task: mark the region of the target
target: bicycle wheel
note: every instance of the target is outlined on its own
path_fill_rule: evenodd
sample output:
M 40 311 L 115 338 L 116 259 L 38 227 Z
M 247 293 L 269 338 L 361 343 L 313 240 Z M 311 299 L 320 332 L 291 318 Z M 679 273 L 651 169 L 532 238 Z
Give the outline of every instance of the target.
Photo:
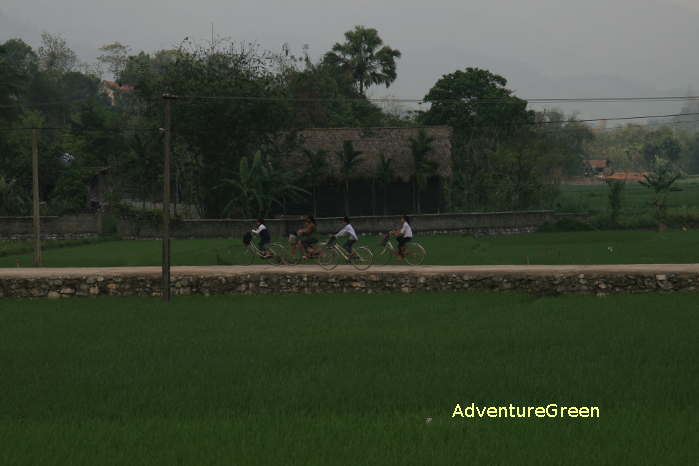
M 241 265 L 247 266 L 252 265 L 256 257 L 258 257 L 256 251 L 249 247 L 245 247 L 241 253 L 237 263 Z
M 268 250 L 271 254 L 271 257 L 268 258 L 269 263 L 273 265 L 282 265 L 286 263 L 286 257 L 287 253 L 285 248 L 280 244 L 276 243 L 268 244 Z
M 404 257 L 406 262 L 411 265 L 418 266 L 422 264 L 426 255 L 426 252 L 422 246 L 418 243 L 409 242 L 405 247 L 405 253 Z
M 395 256 L 392 250 L 387 247 L 379 247 L 374 253 L 374 262 L 378 264 L 385 265 L 389 264 Z
M 337 253 L 334 248 L 332 248 L 321 246 L 318 252 L 318 262 L 321 267 L 326 270 L 330 270 L 334 269 L 337 265 L 338 260 Z
M 363 271 L 368 269 L 372 265 L 374 256 L 370 249 L 366 247 L 359 247 L 354 249 L 354 254 L 350 258 L 350 263 L 358 270 Z

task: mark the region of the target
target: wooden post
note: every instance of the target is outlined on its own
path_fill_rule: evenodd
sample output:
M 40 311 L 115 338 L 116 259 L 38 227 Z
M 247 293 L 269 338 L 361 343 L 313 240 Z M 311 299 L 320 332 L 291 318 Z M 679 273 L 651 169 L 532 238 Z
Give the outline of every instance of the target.
M 171 191 L 171 123 L 172 101 L 175 97 L 168 94 L 163 94 L 164 104 L 164 158 L 163 181 L 163 226 L 162 249 L 162 293 L 163 299 L 167 302 L 171 300 L 170 283 L 171 251 L 170 244 L 170 213 Z
M 42 256 L 40 230 L 40 207 L 39 188 L 38 157 L 38 129 L 34 128 L 32 131 L 32 180 L 33 210 L 33 223 L 34 251 L 33 264 L 36 268 L 42 266 Z

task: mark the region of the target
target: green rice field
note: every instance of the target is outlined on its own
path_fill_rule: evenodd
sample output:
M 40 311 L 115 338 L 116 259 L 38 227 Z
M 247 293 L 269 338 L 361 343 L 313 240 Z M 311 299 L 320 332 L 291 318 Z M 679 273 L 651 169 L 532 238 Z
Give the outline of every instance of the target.
M 637 263 L 695 263 L 699 261 L 699 229 L 657 231 L 646 230 L 631 230 L 552 233 L 538 233 L 514 236 L 480 237 L 457 235 L 435 236 L 416 236 L 415 240 L 423 245 L 427 251 L 425 264 L 440 265 L 545 264 L 614 264 Z M 135 266 L 160 265 L 161 246 L 159 241 L 149 240 L 133 241 L 104 241 L 89 244 L 65 245 L 59 248 L 49 248 L 44 251 L 44 265 L 51 267 L 86 266 Z M 242 252 L 242 242 L 238 239 L 196 239 L 173 241 L 173 265 L 211 265 L 236 263 L 236 261 L 221 261 L 219 257 L 229 248 Z M 32 266 L 31 253 L 0 255 L 0 267 Z M 358 245 L 366 245 L 377 251 L 380 240 L 378 236 L 360 238 Z
M 603 215 L 609 215 L 609 203 L 608 198 L 609 188 L 604 184 L 599 185 L 560 185 L 560 194 L 552 208 L 558 211 L 569 212 L 588 212 L 594 216 Z M 623 194 L 620 222 L 633 225 L 641 223 L 654 224 L 653 218 L 654 212 L 652 191 L 636 182 L 627 182 Z M 680 191 L 670 193 L 667 200 L 668 214 L 672 216 L 690 217 L 699 218 L 699 176 L 691 176 L 680 180 L 675 184 Z
M 524 294 L 438 293 L 407 295 L 335 295 L 177 298 L 169 305 L 150 298 L 109 298 L 58 300 L 0 300 L 0 465 L 41 465 L 237 465 L 427 465 L 484 464 L 588 465 L 593 464 L 690 465 L 699 457 L 699 302 L 694 294 L 654 294 L 604 297 L 537 297 Z M 452 418 L 456 404 L 463 406 L 546 406 L 599 407 L 599 418 Z

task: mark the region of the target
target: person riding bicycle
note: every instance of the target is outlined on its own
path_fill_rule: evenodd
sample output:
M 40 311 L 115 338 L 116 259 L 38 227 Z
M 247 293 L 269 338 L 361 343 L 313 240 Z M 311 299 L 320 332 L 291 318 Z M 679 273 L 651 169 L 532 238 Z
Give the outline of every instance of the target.
M 260 237 L 258 245 L 259 250 L 262 251 L 263 255 L 266 257 L 270 255 L 270 253 L 267 249 L 267 245 L 271 242 L 271 236 L 266 226 L 264 219 L 258 218 L 256 222 L 257 224 L 257 228 L 251 230 L 252 233 Z
M 413 236 L 413 232 L 410 223 L 410 219 L 407 215 L 403 215 L 401 218 L 402 225 L 400 230 L 393 230 L 391 233 L 397 236 L 398 248 L 397 254 L 399 255 L 399 259 L 403 259 L 405 255 L 405 248 L 406 244 L 412 240 Z
M 318 243 L 316 222 L 313 216 L 309 215 L 304 218 L 304 227 L 297 231 L 297 235 L 300 240 L 302 251 L 304 254 L 304 259 L 315 252 L 314 245 Z
M 333 237 L 347 236 L 347 239 L 343 245 L 343 247 L 351 256 L 353 253 L 353 246 L 358 239 L 357 235 L 351 223 L 349 217 L 345 216 L 342 221 L 344 225 L 342 229 L 336 233 Z

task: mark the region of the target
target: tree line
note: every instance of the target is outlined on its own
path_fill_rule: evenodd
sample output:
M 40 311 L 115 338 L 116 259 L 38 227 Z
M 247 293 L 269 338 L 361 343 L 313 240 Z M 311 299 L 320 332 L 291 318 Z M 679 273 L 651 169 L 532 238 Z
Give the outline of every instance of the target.
M 157 202 L 162 188 L 162 94 L 177 95 L 173 116 L 173 149 L 175 200 L 195 206 L 203 217 L 281 215 L 289 202 L 306 202 L 309 212 L 315 210 L 318 190 L 328 183 L 342 186 L 344 211 L 352 213 L 351 186 L 357 178 L 356 165 L 363 155 L 348 141 L 334 153 L 308 151 L 297 136 L 304 128 L 452 126 L 452 176 L 441 183 L 443 209 L 455 211 L 533 208 L 547 206 L 556 195 L 556 177 L 578 173 L 600 139 L 586 125 L 557 111 L 535 112 L 509 89 L 505 78 L 485 69 L 467 67 L 442 76 L 423 98 L 429 107 L 424 111 L 386 110 L 366 96 L 372 86 L 390 86 L 397 78 L 401 52 L 384 43 L 377 30 L 360 26 L 344 33 L 344 38 L 315 60 L 307 47 L 297 55 L 285 46 L 278 52 L 269 52 L 256 45 L 217 39 L 201 45 L 186 39 L 172 49 L 136 53 L 119 41 L 101 47 L 97 64 L 83 64 L 61 36 L 45 34 L 36 50 L 17 38 L 0 45 L 0 215 L 28 214 L 31 182 L 30 128 L 40 127 L 40 190 L 46 213 L 59 214 L 83 210 L 88 202 L 86 185 L 98 170 L 108 168 L 111 206 L 126 198 Z M 413 167 L 410 183 L 413 211 L 420 211 L 425 188 L 437 175 L 431 155 L 433 141 L 421 132 L 406 145 Z M 395 180 L 390 160 L 382 158 L 369 178 L 382 189 L 383 211 L 387 211 L 386 192 Z M 303 153 L 309 168 L 300 174 L 288 169 L 289 156 Z M 102 77 L 107 73 L 115 82 L 106 94 Z M 339 161 L 339 170 L 327 170 L 331 156 Z

